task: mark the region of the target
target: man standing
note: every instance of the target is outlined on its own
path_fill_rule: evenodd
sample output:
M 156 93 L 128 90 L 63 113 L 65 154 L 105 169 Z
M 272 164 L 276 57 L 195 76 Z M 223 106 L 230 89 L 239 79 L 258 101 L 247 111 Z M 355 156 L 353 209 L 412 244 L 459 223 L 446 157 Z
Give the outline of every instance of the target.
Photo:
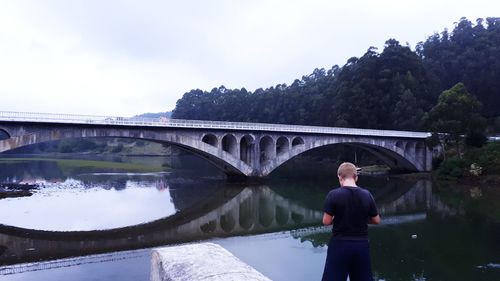
M 370 192 L 356 185 L 358 177 L 358 169 L 353 163 L 345 162 L 339 166 L 337 174 L 341 187 L 334 189 L 328 193 L 324 207 L 323 225 L 332 225 L 332 236 L 329 242 L 326 261 L 322 281 L 345 281 L 349 275 L 350 281 L 373 281 L 369 251 L 368 230 L 368 224 L 380 224 L 380 218 L 373 198 Z

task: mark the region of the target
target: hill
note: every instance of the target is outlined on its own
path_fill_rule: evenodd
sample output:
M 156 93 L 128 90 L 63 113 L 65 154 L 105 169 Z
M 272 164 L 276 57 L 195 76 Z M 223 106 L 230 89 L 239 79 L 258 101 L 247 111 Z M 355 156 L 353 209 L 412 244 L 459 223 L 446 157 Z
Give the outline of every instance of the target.
M 422 116 L 435 104 L 440 93 L 461 81 L 483 105 L 482 114 L 489 118 L 490 130 L 500 132 L 500 40 L 500 18 L 477 19 L 475 23 L 462 17 L 451 32 L 445 29 L 421 42 L 413 50 L 408 46 L 404 46 L 394 39 L 388 39 L 381 53 L 375 47 L 369 47 L 366 53 L 359 57 L 352 57 L 342 67 L 335 65 L 329 69 L 315 69 L 312 73 L 294 81 L 291 85 L 281 84 L 264 89 L 258 89 L 252 92 L 245 89 L 228 89 L 223 86 L 207 91 L 196 89 L 187 92 L 178 100 L 172 118 L 191 119 L 298 124 L 402 130 L 422 130 Z

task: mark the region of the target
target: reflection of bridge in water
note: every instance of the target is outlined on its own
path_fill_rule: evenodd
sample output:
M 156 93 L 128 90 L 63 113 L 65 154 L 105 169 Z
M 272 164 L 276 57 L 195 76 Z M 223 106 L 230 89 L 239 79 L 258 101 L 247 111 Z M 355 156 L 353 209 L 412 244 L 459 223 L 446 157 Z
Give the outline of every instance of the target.
M 304 208 L 300 204 L 287 199 L 274 192 L 268 187 L 263 187 L 219 189 L 203 202 L 199 202 L 193 207 L 177 213 L 169 217 L 140 225 L 101 231 L 84 231 L 58 232 L 24 229 L 5 225 L 0 227 L 0 264 L 7 264 L 52 258 L 148 247 L 210 238 L 270 232 L 300 228 L 318 224 L 323 216 L 321 211 Z
M 169 217 L 140 225 L 102 231 L 56 232 L 24 229 L 8 226 L 0 226 L 0 264 L 9 264 L 107 252 L 134 249 L 220 237 L 276 232 L 281 231 L 298 229 L 319 225 L 323 214 L 319 205 L 317 210 L 305 207 L 299 202 L 287 198 L 277 193 L 267 186 L 260 187 L 228 188 L 216 192 L 205 201 L 197 204 L 194 208 L 187 209 Z M 380 199 L 379 209 L 383 217 L 387 218 L 394 215 L 405 214 L 420 214 L 432 209 L 436 206 L 445 206 L 437 198 L 433 198 L 431 186 L 427 181 L 419 181 L 404 193 L 389 202 L 384 202 Z
M 308 209 L 273 192 L 270 188 L 265 186 L 257 189 L 253 188 L 249 188 L 245 189 L 230 201 L 225 204 L 220 208 L 214 210 L 201 217 L 194 220 L 188 224 L 181 227 L 180 230 L 184 228 L 186 233 L 192 233 L 194 229 L 201 234 L 214 234 L 217 236 L 222 236 L 230 233 L 234 235 L 252 233 L 259 233 L 282 229 L 288 226 L 295 226 L 316 224 L 322 217 L 322 211 Z
M 433 200 L 431 182 L 429 181 L 419 180 L 409 189 L 403 194 L 396 194 L 400 197 L 391 198 L 391 201 L 386 201 L 382 198 L 379 200 L 375 200 L 378 202 L 378 206 L 379 212 L 382 216 L 412 213 L 424 212 L 431 209 Z M 378 199 L 376 193 L 375 195 L 376 199 Z

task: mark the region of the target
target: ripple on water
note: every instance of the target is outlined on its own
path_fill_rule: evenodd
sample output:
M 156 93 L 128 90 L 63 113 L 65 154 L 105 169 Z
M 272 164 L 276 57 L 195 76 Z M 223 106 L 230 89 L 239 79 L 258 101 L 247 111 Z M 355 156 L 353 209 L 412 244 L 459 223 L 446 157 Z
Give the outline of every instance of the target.
M 500 264 L 494 263 L 487 263 L 489 264 L 478 266 L 477 267 L 477 268 L 484 269 L 500 269 Z

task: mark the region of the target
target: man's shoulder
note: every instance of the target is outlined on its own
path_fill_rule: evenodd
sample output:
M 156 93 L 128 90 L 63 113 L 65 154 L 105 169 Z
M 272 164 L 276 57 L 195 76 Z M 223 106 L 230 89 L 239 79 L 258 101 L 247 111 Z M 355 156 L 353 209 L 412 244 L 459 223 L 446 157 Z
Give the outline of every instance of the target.
M 370 191 L 369 190 L 362 187 L 360 187 L 360 192 L 364 194 L 366 196 L 373 197 Z
M 329 191 L 328 196 L 350 193 L 349 189 L 353 189 L 353 188 L 335 187 Z M 353 190 L 358 190 L 358 192 L 360 192 L 364 194 L 369 195 L 371 196 L 371 192 L 367 189 L 358 186 Z
M 328 195 L 332 195 L 337 194 L 341 192 L 342 192 L 341 187 L 334 187 L 329 191 Z
M 336 197 L 338 197 L 339 192 L 340 188 L 338 187 L 334 187 L 328 192 L 327 197 L 327 198 L 331 200 Z

